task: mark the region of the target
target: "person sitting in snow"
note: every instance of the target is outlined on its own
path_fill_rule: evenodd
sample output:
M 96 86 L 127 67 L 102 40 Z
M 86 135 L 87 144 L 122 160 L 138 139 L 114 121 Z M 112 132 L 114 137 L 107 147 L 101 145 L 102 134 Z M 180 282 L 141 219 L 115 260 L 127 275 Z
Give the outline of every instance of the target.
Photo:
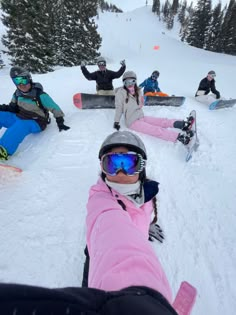
M 113 127 L 118 130 L 120 129 L 120 120 L 123 113 L 124 115 L 126 127 L 141 133 L 148 134 L 162 139 L 167 141 L 176 142 L 177 140 L 186 145 L 189 143 L 194 133 L 190 130 L 193 122 L 194 121 L 173 119 L 152 117 L 144 115 L 142 108 L 142 100 L 141 91 L 137 84 L 137 78 L 136 74 L 132 71 L 126 71 L 123 76 L 123 87 L 117 88 L 115 96 L 115 112 L 114 123 Z M 177 132 L 173 130 L 169 130 L 168 128 L 177 128 L 183 131 L 181 132 Z
M 139 85 L 140 88 L 144 88 L 143 92 L 144 96 L 167 96 L 169 95 L 160 91 L 159 85 L 157 80 L 160 74 L 159 71 L 155 70 L 156 71 L 153 71 L 150 77 L 146 79 L 140 84 Z
M 206 77 L 201 80 L 197 91 L 195 95 L 196 100 L 207 105 L 209 105 L 214 102 L 217 100 L 215 99 L 220 99 L 220 93 L 217 89 L 216 91 L 215 83 L 215 79 L 216 75 L 215 71 L 211 70 L 212 71 L 209 71 Z M 212 94 L 208 94 L 211 92 L 212 92 Z
M 9 105 L 0 105 L 0 128 L 5 127 L 7 129 L 0 139 L 0 160 L 7 160 L 9 156 L 13 155 L 22 141 L 23 141 L 26 136 L 32 133 L 37 133 L 45 130 L 50 120 L 48 111 L 52 112 L 57 123 L 59 131 L 71 129 L 64 124 L 64 114 L 60 108 L 52 99 L 48 94 L 44 92 L 41 84 L 33 82 L 30 72 L 22 67 L 15 66 L 10 69 L 10 76 L 17 89 L 14 93 L 11 101 Z
M 91 73 L 87 70 L 85 61 L 81 61 L 81 68 L 82 72 L 86 79 L 96 81 L 96 86 L 97 94 L 100 95 L 114 95 L 114 89 L 112 81 L 115 79 L 120 78 L 123 74 L 125 72 L 126 68 L 125 59 L 120 62 L 121 66 L 119 70 L 115 72 L 116 71 L 108 70 L 106 67 L 106 61 L 103 57 L 99 57 L 97 60 L 97 64 L 99 69 L 96 71 Z

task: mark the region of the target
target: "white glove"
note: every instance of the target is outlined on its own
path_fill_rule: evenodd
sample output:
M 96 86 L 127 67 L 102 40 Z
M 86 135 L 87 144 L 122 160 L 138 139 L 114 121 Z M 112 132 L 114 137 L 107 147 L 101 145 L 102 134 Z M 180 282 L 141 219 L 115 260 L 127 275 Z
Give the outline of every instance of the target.
M 84 60 L 82 61 L 81 62 L 81 67 L 86 66 L 86 62 Z

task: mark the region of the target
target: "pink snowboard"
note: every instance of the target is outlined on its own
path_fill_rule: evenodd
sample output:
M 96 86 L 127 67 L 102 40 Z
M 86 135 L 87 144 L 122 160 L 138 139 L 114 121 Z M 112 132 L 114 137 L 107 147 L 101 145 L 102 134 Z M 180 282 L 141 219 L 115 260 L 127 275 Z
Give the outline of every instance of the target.
M 192 309 L 195 303 L 196 298 L 197 294 L 197 290 L 191 285 L 187 282 L 186 281 L 182 282 L 180 287 L 178 291 L 174 301 L 172 305 L 176 311 L 179 315 L 190 315 Z
M 0 163 L 0 169 L 2 168 L 8 170 L 20 173 L 22 172 L 22 169 L 18 167 L 2 163 Z

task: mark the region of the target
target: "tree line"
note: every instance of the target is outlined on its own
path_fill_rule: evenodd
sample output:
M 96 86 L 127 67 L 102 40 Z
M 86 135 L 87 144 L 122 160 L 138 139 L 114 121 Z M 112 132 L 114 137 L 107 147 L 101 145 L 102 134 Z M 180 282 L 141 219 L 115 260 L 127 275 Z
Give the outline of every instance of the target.
M 1 19 L 6 28 L 6 32 L 2 38 L 2 42 L 6 48 L 2 51 L 8 55 L 11 64 L 25 67 L 33 73 L 45 73 L 53 70 L 54 66 L 78 66 L 83 59 L 89 63 L 93 62 L 99 55 L 98 51 L 101 45 L 102 39 L 98 33 L 95 18 L 98 14 L 98 9 L 107 10 L 115 10 L 114 6 L 106 5 L 106 1 L 96 0 L 33 0 L 1 0 L 2 15 Z
M 172 3 L 168 0 L 161 6 L 160 4 L 160 0 L 153 0 L 152 11 L 154 13 L 166 24 L 167 29 L 172 29 L 176 20 L 180 22 L 180 39 L 192 46 L 211 51 L 216 52 L 236 55 L 236 0 L 230 0 L 229 4 L 222 8 L 221 1 L 213 7 L 211 0 L 198 0 L 194 8 L 192 4 L 188 5 L 186 0 L 182 2 L 175 0 Z

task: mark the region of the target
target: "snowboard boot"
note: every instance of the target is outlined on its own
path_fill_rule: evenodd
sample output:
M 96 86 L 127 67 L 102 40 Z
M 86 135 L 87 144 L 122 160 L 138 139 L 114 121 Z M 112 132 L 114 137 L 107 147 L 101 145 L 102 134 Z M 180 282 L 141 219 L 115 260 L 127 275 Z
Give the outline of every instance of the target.
M 184 125 L 182 129 L 184 131 L 192 130 L 191 129 L 194 122 L 194 118 L 193 116 L 189 116 L 187 119 L 187 120 L 184 121 Z
M 184 131 L 186 131 L 190 130 L 194 122 L 194 118 L 191 116 L 186 119 L 188 120 L 176 121 L 174 122 L 173 127 L 176 128 L 180 129 Z
M 184 145 L 188 145 L 192 138 L 194 134 L 194 132 L 190 130 L 186 131 L 188 132 L 183 133 L 179 133 L 178 138 L 177 136 L 177 140 L 184 144 Z
M 7 160 L 8 158 L 8 154 L 6 150 L 3 146 L 0 146 L 0 161 L 3 160 Z

